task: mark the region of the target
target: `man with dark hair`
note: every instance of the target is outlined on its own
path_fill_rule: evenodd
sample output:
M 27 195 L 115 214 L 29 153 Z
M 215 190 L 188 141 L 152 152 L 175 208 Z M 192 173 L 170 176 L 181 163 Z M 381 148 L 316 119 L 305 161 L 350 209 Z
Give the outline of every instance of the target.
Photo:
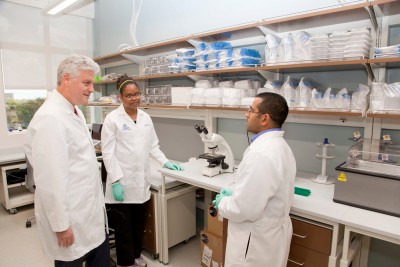
M 288 115 L 288 105 L 282 96 L 272 93 L 262 93 L 257 95 L 251 106 L 246 112 L 247 126 L 247 131 L 255 134 L 252 138 L 252 142 L 245 152 L 237 173 L 233 190 L 224 188 L 213 203 L 217 206 L 220 214 L 229 220 L 227 245 L 226 249 L 225 262 L 225 267 L 238 266 L 267 266 L 282 267 L 286 266 L 288 257 L 292 233 L 292 225 L 289 215 L 294 193 L 294 183 L 296 171 L 296 163 L 291 149 L 283 138 L 284 132 L 281 128 Z

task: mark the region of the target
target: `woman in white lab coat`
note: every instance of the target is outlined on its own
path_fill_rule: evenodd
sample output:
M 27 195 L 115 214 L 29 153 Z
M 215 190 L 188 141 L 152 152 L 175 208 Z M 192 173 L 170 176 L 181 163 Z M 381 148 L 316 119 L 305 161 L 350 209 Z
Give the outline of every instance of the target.
M 292 226 L 289 215 L 294 193 L 294 182 L 296 170 L 296 163 L 292 151 L 283 138 L 281 127 L 287 116 L 288 112 L 286 101 L 279 95 L 271 93 L 258 94 L 246 114 L 248 131 L 257 134 L 252 138 L 252 142 L 245 152 L 237 172 L 232 196 L 221 197 L 218 207 L 219 213 L 229 220 L 227 245 L 225 259 L 225 267 L 239 266 L 254 267 L 286 267 L 292 232 Z
M 179 165 L 168 161 L 159 147 L 159 142 L 150 116 L 138 108 L 141 102 L 141 93 L 136 83 L 130 78 L 126 76 L 120 79 L 117 84 L 122 104 L 115 110 L 108 114 L 104 122 L 101 135 L 103 160 L 107 171 L 107 177 L 105 199 L 111 209 L 109 215 L 115 231 L 117 264 L 121 266 L 130 266 L 134 264 L 138 266 L 147 266 L 141 255 L 141 251 L 143 235 L 146 204 L 150 198 L 150 185 L 148 181 L 150 173 L 150 157 L 154 158 L 164 167 L 177 170 L 182 169 Z

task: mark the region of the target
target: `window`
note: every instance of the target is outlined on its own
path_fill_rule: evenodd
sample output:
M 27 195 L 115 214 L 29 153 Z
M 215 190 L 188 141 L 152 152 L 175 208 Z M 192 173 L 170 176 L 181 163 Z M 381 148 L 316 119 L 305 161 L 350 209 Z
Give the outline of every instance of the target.
M 4 90 L 5 105 L 6 109 L 7 124 L 7 128 L 9 132 L 20 131 L 27 128 L 28 125 L 34 114 L 43 103 L 45 101 L 47 90 Z
M 18 132 L 26 129 L 33 115 L 46 99 L 47 92 L 54 90 L 56 86 L 56 75 L 58 64 L 67 56 L 74 53 L 91 56 L 93 47 L 92 38 L 92 16 L 88 13 L 82 11 L 81 15 L 65 15 L 58 17 L 52 17 L 42 16 L 40 8 L 11 1 L 0 1 L 0 133 L 0 137 L 9 140 L 17 140 L 12 136 L 19 136 Z M 92 115 L 89 107 L 81 107 L 81 108 L 89 124 Z M 94 5 L 91 5 L 90 9 L 94 11 Z

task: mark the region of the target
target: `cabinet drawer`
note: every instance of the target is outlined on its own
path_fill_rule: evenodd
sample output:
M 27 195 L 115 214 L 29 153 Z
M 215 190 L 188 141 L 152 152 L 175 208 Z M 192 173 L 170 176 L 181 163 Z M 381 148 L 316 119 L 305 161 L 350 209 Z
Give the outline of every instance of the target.
M 329 256 L 327 255 L 299 245 L 295 244 L 292 241 L 291 245 L 288 260 L 287 267 L 328 267 Z
M 330 255 L 332 235 L 332 229 L 309 222 L 297 219 L 292 217 L 293 233 L 292 239 L 292 243 L 320 252 L 325 254 Z

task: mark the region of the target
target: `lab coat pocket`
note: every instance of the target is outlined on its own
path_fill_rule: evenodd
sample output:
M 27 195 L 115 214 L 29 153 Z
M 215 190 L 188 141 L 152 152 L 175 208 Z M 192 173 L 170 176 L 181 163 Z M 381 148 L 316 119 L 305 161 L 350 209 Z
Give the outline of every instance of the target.
M 80 211 L 78 212 L 72 212 L 71 215 L 72 222 L 80 224 L 85 222 L 87 221 L 87 217 L 90 216 L 93 211 L 93 208 L 95 204 L 95 198 L 94 194 L 95 194 L 94 190 L 91 190 L 89 186 L 81 185 L 84 187 L 83 191 L 81 187 L 80 192 L 76 192 L 76 194 L 70 196 L 71 201 L 70 202 L 70 209 L 74 211 Z

